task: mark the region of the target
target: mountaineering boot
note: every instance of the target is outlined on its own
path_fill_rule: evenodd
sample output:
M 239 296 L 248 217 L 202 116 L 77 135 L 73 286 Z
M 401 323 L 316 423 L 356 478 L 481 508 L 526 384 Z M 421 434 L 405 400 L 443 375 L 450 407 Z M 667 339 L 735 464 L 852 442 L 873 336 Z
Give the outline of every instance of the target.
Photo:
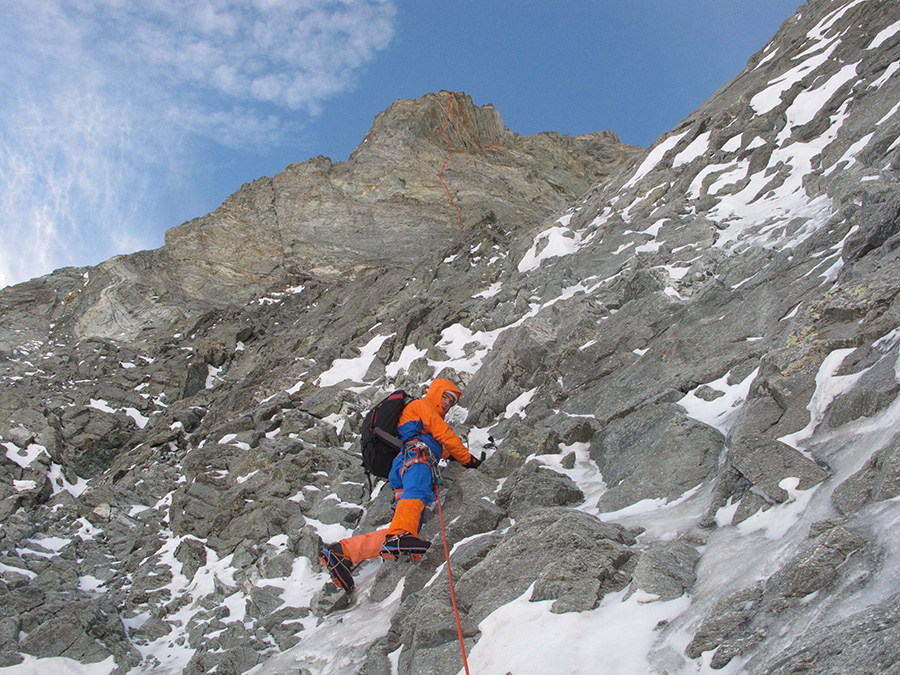
M 340 543 L 335 543 L 324 547 L 320 554 L 319 560 L 328 571 L 334 584 L 349 594 L 354 590 L 354 581 L 351 572 L 351 568 L 350 561 L 344 553 Z
M 432 543 L 409 534 L 404 535 L 393 535 L 388 537 L 385 541 L 380 552 L 380 556 L 382 560 L 391 561 L 396 560 L 401 557 L 405 557 L 414 562 L 420 561 Z

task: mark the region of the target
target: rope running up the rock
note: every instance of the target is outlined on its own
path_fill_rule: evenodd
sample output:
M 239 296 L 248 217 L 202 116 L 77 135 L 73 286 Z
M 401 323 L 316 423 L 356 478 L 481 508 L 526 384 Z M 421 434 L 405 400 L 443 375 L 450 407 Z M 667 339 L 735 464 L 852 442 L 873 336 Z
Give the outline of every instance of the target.
M 463 663 L 466 675 L 470 675 L 460 618 L 457 606 L 450 563 L 450 558 L 441 505 L 441 499 L 437 483 L 434 487 L 438 509 L 447 567 L 450 595 L 455 616 L 459 642 L 460 644 Z

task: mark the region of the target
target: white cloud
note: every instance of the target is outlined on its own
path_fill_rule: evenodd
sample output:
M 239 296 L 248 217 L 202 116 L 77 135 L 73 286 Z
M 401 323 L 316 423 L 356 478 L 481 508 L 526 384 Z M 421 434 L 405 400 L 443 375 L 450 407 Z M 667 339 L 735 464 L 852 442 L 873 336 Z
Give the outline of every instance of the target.
M 3 2 L 4 23 L 0 30 L 0 85 L 5 93 L 0 103 L 0 286 L 21 281 L 64 265 L 94 264 L 113 255 L 152 245 L 155 233 L 178 223 L 164 220 L 171 211 L 169 189 L 185 191 L 200 168 L 196 150 L 198 141 L 240 150 L 275 147 L 288 129 L 295 133 L 307 116 L 318 114 L 328 98 L 351 87 L 359 70 L 392 40 L 396 10 L 392 0 L 211 0 L 186 3 L 179 0 L 134 3 L 127 0 L 45 0 L 37 3 Z

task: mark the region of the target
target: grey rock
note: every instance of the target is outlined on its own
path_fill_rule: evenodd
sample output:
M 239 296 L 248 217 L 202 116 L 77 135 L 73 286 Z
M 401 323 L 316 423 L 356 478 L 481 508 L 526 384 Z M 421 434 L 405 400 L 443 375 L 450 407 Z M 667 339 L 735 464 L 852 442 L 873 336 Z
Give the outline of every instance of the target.
M 79 476 L 92 477 L 108 467 L 137 428 L 133 420 L 123 413 L 110 413 L 86 406 L 75 406 L 64 411 L 61 421 L 63 437 L 66 448 L 64 459 Z
M 846 260 L 851 261 L 859 260 L 869 253 L 880 248 L 900 232 L 900 209 L 896 203 L 892 204 L 888 202 L 877 203 L 864 205 L 860 220 L 862 227 L 848 238 L 847 243 L 842 255 Z
M 262 661 L 262 655 L 257 650 L 249 646 L 238 645 L 222 653 L 215 653 L 204 651 L 199 651 L 194 654 L 184 672 L 188 674 L 197 675 L 208 672 L 214 668 L 216 672 L 231 673 L 241 673 L 251 669 Z
M 506 509 L 510 516 L 517 519 L 528 514 L 533 509 L 545 507 L 563 506 L 584 501 L 584 494 L 570 478 L 536 462 L 529 462 L 509 476 L 497 496 L 497 504 Z
M 874 454 L 870 460 L 857 472 L 838 486 L 832 494 L 832 501 L 841 512 L 848 515 L 856 512 L 867 504 L 895 498 L 900 494 L 900 435 L 897 435 L 883 448 Z
M 662 543 L 642 552 L 633 572 L 633 587 L 655 596 L 662 601 L 671 600 L 681 596 L 692 588 L 696 579 L 694 568 L 700 556 L 695 546 L 680 541 Z
M 198 540 L 191 538 L 185 538 L 176 549 L 174 555 L 177 560 L 182 563 L 182 572 L 189 580 L 193 579 L 198 569 L 205 565 L 207 560 L 207 553 L 205 545 Z
M 502 542 L 491 550 L 484 559 L 463 575 L 456 584 L 459 601 L 466 607 L 469 620 L 478 622 L 499 606 L 519 596 L 534 582 L 538 582 L 535 592 L 543 599 L 555 599 L 552 611 L 579 611 L 595 607 L 607 591 L 623 587 L 630 580 L 636 552 L 628 547 L 635 542 L 624 528 L 604 523 L 584 513 L 559 508 L 539 510 L 524 518 L 511 528 Z M 556 562 L 548 567 L 546 563 L 548 554 Z M 491 579 L 504 579 L 504 584 L 496 585 Z
M 771 611 L 776 612 L 795 604 L 811 594 L 826 588 L 840 576 L 840 567 L 851 554 L 865 545 L 866 539 L 840 525 L 827 528 L 768 580 L 765 589 L 764 599 Z
M 900 615 L 900 598 L 893 596 L 885 601 L 837 621 L 817 622 L 797 641 L 761 666 L 759 671 L 768 675 L 791 675 L 813 672 L 825 675 L 877 673 L 894 674 L 898 672 L 897 665 L 900 661 Z
M 791 447 L 768 436 L 756 434 L 745 434 L 732 439 L 728 455 L 729 464 L 771 500 L 780 503 L 788 499 L 788 492 L 779 485 L 786 478 L 799 478 L 798 489 L 807 490 L 824 480 L 829 475 L 826 470 Z
M 718 648 L 728 638 L 737 631 L 742 631 L 758 611 L 758 605 L 762 597 L 762 588 L 752 587 L 737 592 L 723 598 L 716 603 L 700 626 L 686 649 L 687 655 L 691 658 L 698 658 L 703 652 Z
M 24 657 L 17 652 L 8 651 L 0 652 L 0 667 L 6 667 L 18 665 L 24 661 Z
M 310 604 L 310 610 L 314 616 L 325 616 L 331 613 L 347 608 L 350 603 L 350 599 L 344 591 L 338 588 L 333 583 L 328 583 L 314 595 Z
M 9 651 L 15 651 L 19 640 L 19 635 L 21 628 L 21 622 L 16 616 L 11 616 L 0 619 L 0 651 L 6 652 Z
M 279 609 L 284 603 L 280 596 L 282 591 L 270 586 L 256 586 L 251 589 L 250 598 L 248 605 L 249 614 L 254 617 L 261 620 L 265 619 Z
M 32 581 L 35 586 L 45 591 L 56 591 L 54 592 L 66 591 L 73 592 L 77 590 L 79 586 L 79 576 L 76 569 L 66 561 L 60 558 L 53 558 L 45 569 L 40 572 Z
M 894 365 L 898 357 L 897 350 L 894 350 L 882 358 L 863 375 L 851 390 L 837 397 L 829 407 L 823 423 L 833 428 L 863 417 L 873 417 L 892 403 L 900 393 L 900 383 L 894 370 Z
M 715 473 L 722 446 L 722 435 L 705 425 L 685 417 L 678 405 L 662 403 L 642 407 L 626 417 L 612 422 L 591 443 L 591 455 L 602 473 L 609 490 L 600 497 L 598 507 L 604 511 L 614 511 L 644 499 L 675 499 L 701 483 Z
M 614 511 L 642 499 L 673 499 L 700 485 L 686 505 L 711 528 L 719 508 L 736 505 L 732 525 L 785 498 L 780 481 L 797 477 L 803 490 L 820 484 L 849 521 L 817 524 L 800 550 L 793 548 L 813 513 L 802 512 L 779 554 L 750 550 L 752 569 L 779 570 L 745 597 L 737 594 L 704 618 L 693 646 L 714 668 L 728 664 L 754 672 L 891 671 L 896 618 L 887 609 L 850 619 L 856 597 L 880 598 L 890 569 L 890 502 L 897 494 L 895 442 L 860 449 L 860 432 L 896 404 L 897 327 L 900 323 L 900 235 L 897 231 L 896 122 L 896 34 L 867 49 L 894 21 L 890 0 L 813 2 L 785 24 L 742 72 L 686 118 L 647 152 L 621 145 L 613 134 L 519 136 L 505 128 L 497 110 L 446 91 L 390 106 L 348 162 L 315 158 L 244 186 L 213 213 L 170 230 L 163 248 L 114 258 L 93 268 L 70 268 L 0 291 L 0 435 L 5 443 L 46 447 L 28 468 L 0 457 L 1 632 L 27 633 L 33 650 L 51 649 L 54 637 L 72 636 L 70 654 L 115 656 L 120 672 L 159 669 L 132 649 L 182 630 L 186 648 L 199 650 L 188 671 L 242 672 L 297 641 L 296 621 L 308 612 L 355 611 L 340 591 L 326 590 L 307 607 L 288 607 L 259 579 L 280 578 L 301 555 L 314 561 L 321 543 L 308 518 L 345 523 L 370 532 L 390 519 L 390 494 L 368 502 L 356 444 L 363 413 L 385 390 L 399 386 L 415 391 L 441 372 L 462 385 L 468 421 L 498 440 L 479 472 L 447 467 L 441 493 L 467 642 L 477 640 L 479 619 L 529 588 L 563 612 L 586 609 L 623 584 L 668 598 L 689 589 L 696 607 L 715 608 L 726 590 L 691 584 L 693 532 L 678 532 L 682 546 L 657 541 L 650 526 L 637 547 L 633 535 L 566 507 L 525 513 L 529 500 L 577 504 L 568 481 L 524 465 L 531 454 L 575 470 L 589 469 L 585 443 L 609 488 L 600 507 Z M 458 650 L 449 621 L 437 517 L 431 510 L 421 532 L 436 545 L 419 565 L 373 563 L 372 601 L 383 600 L 403 581 L 403 605 L 388 634 L 348 655 L 347 670 L 385 672 L 387 656 L 403 646 L 400 672 L 459 672 Z M 828 469 L 774 440 L 806 427 L 821 365 L 834 350 L 851 348 L 836 375 L 862 377 L 833 401 L 809 448 L 839 473 L 863 468 L 839 487 L 827 483 Z M 746 400 L 727 412 L 728 438 L 683 416 L 677 403 L 688 392 L 713 405 L 755 372 Z M 321 388 L 316 379 L 338 359 L 356 359 L 375 336 L 386 336 L 362 382 Z M 659 627 L 649 658 L 660 672 L 688 671 L 668 638 L 695 628 L 690 611 Z M 852 69 L 853 75 L 799 127 L 793 106 Z M 799 78 L 768 113 L 752 102 L 790 71 Z M 548 253 L 548 228 L 572 249 L 525 270 L 526 253 Z M 225 622 L 223 603 L 257 600 L 246 622 Z M 184 578 L 207 578 L 207 555 L 232 569 L 186 591 Z M 444 173 L 465 229 L 435 176 L 447 159 L 447 138 L 455 149 Z M 797 148 L 817 149 L 804 176 L 786 157 Z M 831 52 L 812 72 L 800 73 L 801 55 L 820 55 L 823 38 Z M 82 593 L 72 581 L 89 574 L 104 582 L 103 593 Z M 756 216 L 728 215 L 726 206 L 751 198 Z M 801 210 L 783 212 L 782 191 L 793 185 Z M 39 536 L 72 540 L 61 550 L 35 548 Z M 526 410 L 507 414 L 508 403 L 534 390 Z M 65 490 L 81 473 L 91 484 L 77 497 Z M 147 622 L 125 637 L 116 616 Z M 13 663 L 18 646 L 6 638 L 0 660 Z M 730 536 L 727 528 L 708 537 L 711 548 Z M 129 407 L 147 419 L 143 430 L 124 411 Z M 167 544 L 182 537 L 173 567 Z M 115 413 L 98 411 L 89 400 L 105 400 Z M 820 512 L 826 493 L 815 492 L 810 503 Z M 688 146 L 707 150 L 682 163 Z
M 485 463 L 481 470 L 496 478 L 506 477 L 525 464 L 527 458 L 533 455 L 559 454 L 561 438 L 557 430 L 541 425 L 534 427 L 527 424 L 518 424 L 512 428 L 502 441 L 499 448 Z
M 716 668 L 722 668 L 734 658 L 759 645 L 770 632 L 777 629 L 779 619 L 788 609 L 801 607 L 807 599 L 831 586 L 840 575 L 840 568 L 850 555 L 866 544 L 865 539 L 838 524 L 826 522 L 814 531 L 815 538 L 788 560 L 786 564 L 762 584 L 736 592 L 718 601 L 701 624 L 685 651 L 690 658 L 698 658 L 703 652 L 716 649 L 713 659 Z
M 375 643 L 368 651 L 365 659 L 360 670 L 360 675 L 392 675 L 392 665 L 388 655 L 392 650 L 385 639 Z
M 553 323 L 546 320 L 530 320 L 521 326 L 502 333 L 490 353 L 484 365 L 466 386 L 466 398 L 473 401 L 467 422 L 473 424 L 483 423 L 503 412 L 508 404 L 522 393 L 545 382 L 549 374 L 540 367 L 553 347 L 556 335 Z
M 302 625 L 299 621 L 310 614 L 309 608 L 283 606 L 262 619 L 262 625 L 272 636 L 282 651 L 286 650 L 298 643 L 302 637 Z
M 95 612 L 85 612 L 80 614 L 53 617 L 28 630 L 28 634 L 19 644 L 20 651 L 42 658 L 61 656 L 85 663 L 95 663 L 105 659 L 111 655 L 110 649 L 103 643 L 109 640 L 125 641 L 124 634 L 118 626 L 118 635 L 112 623 Z M 92 637 L 91 633 L 102 636 L 103 642 Z
M 272 578 L 289 577 L 292 573 L 294 561 L 296 558 L 293 552 L 289 550 L 285 550 L 271 557 L 265 558 L 262 562 L 261 568 L 261 573 L 264 578 Z

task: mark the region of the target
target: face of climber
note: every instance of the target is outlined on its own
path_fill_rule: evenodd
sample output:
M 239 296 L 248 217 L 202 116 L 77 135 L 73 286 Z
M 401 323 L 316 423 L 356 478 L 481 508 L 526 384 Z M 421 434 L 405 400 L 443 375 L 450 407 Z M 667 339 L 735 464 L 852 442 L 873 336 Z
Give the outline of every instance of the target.
M 441 403 L 442 410 L 445 415 L 456 403 L 457 399 L 452 392 L 446 391 L 442 394 Z

